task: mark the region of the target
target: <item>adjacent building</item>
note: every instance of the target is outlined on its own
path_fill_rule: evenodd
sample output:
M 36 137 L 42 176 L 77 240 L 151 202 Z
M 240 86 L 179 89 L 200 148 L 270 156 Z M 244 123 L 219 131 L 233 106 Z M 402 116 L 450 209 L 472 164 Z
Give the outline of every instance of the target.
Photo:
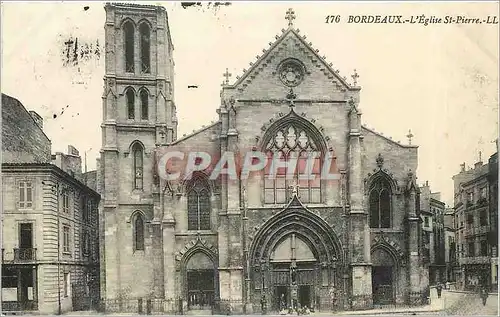
M 445 208 L 445 203 L 441 201 L 440 192 L 432 192 L 427 181 L 420 189 L 420 204 L 422 223 L 424 247 L 424 257 L 429 266 L 429 283 L 433 285 L 446 282 L 446 263 L 445 259 L 446 251 L 445 228 L 444 220 Z
M 488 239 L 491 258 L 491 288 L 494 290 L 498 290 L 498 220 L 498 151 L 490 157 L 488 162 L 489 172 L 488 180 L 489 182 L 489 222 L 490 226 Z M 497 141 L 497 148 L 498 146 L 498 139 Z
M 235 81 L 230 82 L 228 71 L 222 88 L 218 121 L 182 138 L 177 137 L 177 119 L 173 93 L 174 79 L 172 54 L 173 48 L 166 9 L 156 6 L 125 4 L 107 4 L 105 8 L 106 68 L 103 100 L 102 145 L 99 176 L 101 183 L 104 254 L 102 265 L 102 292 L 107 310 L 138 311 L 145 307 L 172 312 L 230 310 L 234 313 L 246 312 L 279 311 L 281 307 L 307 306 L 319 311 L 362 309 L 388 304 L 422 304 L 428 295 L 428 271 L 422 260 L 422 246 L 418 187 L 415 181 L 418 161 L 417 146 L 398 143 L 361 124 L 360 91 L 355 72 L 353 84 L 340 76 L 293 24 L 295 13 L 291 9 L 286 12 L 288 26 Z M 229 151 L 234 153 L 253 149 L 261 151 L 271 156 L 281 154 L 303 160 L 314 152 L 331 161 L 338 179 L 318 179 L 325 160 L 315 160 L 313 166 L 315 180 L 287 179 L 282 170 L 272 179 L 268 168 L 246 180 L 221 177 L 210 179 L 210 169 L 198 171 L 187 181 L 163 179 L 158 172 L 158 165 L 164 151 L 176 150 L 184 153 L 206 151 L 216 158 Z
M 76 149 L 70 146 L 68 154 L 58 153 L 52 156 L 50 142 L 43 131 L 42 118 L 34 112 L 28 112 L 18 100 L 2 93 L 2 209 L 3 213 L 2 234 L 2 311 L 25 311 L 54 314 L 71 310 L 88 309 L 99 300 L 99 251 L 97 206 L 100 200 L 99 194 L 85 185 L 82 180 L 81 167 L 81 160 Z
M 481 286 L 491 286 L 497 283 L 496 278 L 492 272 L 492 251 L 496 249 L 496 242 L 493 246 L 490 234 L 490 230 L 493 218 L 490 217 L 490 211 L 496 209 L 490 209 L 491 203 L 497 199 L 490 196 L 490 185 L 489 181 L 490 173 L 490 169 L 489 164 L 485 164 L 480 160 L 470 169 L 466 169 L 465 163 L 461 165 L 461 172 L 453 177 L 454 185 L 454 201 L 458 263 L 455 271 L 457 275 L 456 279 L 460 287 L 467 290 L 474 290 Z
M 455 275 L 453 271 L 457 260 L 456 255 L 456 239 L 455 220 L 455 216 L 453 208 L 447 207 L 444 213 L 444 217 L 445 252 L 446 278 L 446 282 L 455 282 Z

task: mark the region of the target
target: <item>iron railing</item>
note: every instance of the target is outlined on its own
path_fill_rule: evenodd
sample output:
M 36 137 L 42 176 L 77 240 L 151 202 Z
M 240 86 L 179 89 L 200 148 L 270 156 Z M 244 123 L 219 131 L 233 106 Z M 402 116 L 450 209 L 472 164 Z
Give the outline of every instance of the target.
M 34 301 L 27 301 L 23 302 L 13 301 L 2 301 L 2 311 L 18 312 L 27 311 L 34 311 L 38 310 L 38 302 Z
M 14 248 L 14 261 L 16 262 L 35 261 L 36 261 L 36 248 Z

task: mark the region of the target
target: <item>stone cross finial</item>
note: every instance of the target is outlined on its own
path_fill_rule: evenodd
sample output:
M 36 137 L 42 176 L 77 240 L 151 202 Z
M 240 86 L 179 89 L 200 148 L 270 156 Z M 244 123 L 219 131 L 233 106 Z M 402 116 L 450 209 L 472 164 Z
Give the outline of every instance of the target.
M 296 18 L 294 10 L 291 8 L 289 8 L 286 13 L 285 19 L 288 20 L 288 26 L 291 27 L 293 26 L 293 20 Z
M 414 136 L 411 131 L 411 128 L 406 136 L 408 138 L 409 144 L 410 145 L 411 145 L 411 141 Z
M 482 153 L 483 152 L 479 151 L 479 162 L 482 162 Z
M 358 73 L 357 72 L 355 68 L 354 71 L 353 75 L 350 76 L 353 78 L 353 85 L 356 86 L 357 84 L 357 80 L 359 77 Z
M 229 84 L 229 77 L 233 76 L 231 75 L 233 74 L 229 73 L 228 68 L 226 68 L 226 72 L 222 75 L 225 77 L 225 84 Z

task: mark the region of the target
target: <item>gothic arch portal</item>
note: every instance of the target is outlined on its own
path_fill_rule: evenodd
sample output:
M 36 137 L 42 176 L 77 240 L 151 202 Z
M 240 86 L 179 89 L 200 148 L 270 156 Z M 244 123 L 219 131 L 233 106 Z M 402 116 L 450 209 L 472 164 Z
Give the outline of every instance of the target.
M 373 303 L 376 305 L 381 305 L 394 304 L 400 292 L 399 278 L 401 273 L 401 262 L 399 254 L 395 248 L 389 244 L 385 243 L 376 243 L 371 249 L 372 273 L 372 289 Z
M 198 237 L 197 239 L 190 242 L 180 251 L 176 253 L 176 262 L 178 282 L 182 296 L 186 301 L 188 310 L 211 309 L 215 299 L 218 298 L 219 290 L 218 258 L 215 247 L 205 240 Z
M 283 307 L 298 304 L 319 309 L 323 305 L 321 309 L 328 310 L 335 309 L 332 305 L 341 305 L 344 297 L 342 278 L 343 260 L 342 246 L 339 239 L 331 227 L 322 219 L 302 206 L 291 206 L 266 221 L 253 238 L 249 252 L 250 272 L 250 289 L 255 299 L 264 296 L 269 300 L 268 307 L 275 311 L 281 310 Z M 334 304 L 331 299 L 333 291 L 338 301 Z M 291 251 L 287 254 L 287 248 Z

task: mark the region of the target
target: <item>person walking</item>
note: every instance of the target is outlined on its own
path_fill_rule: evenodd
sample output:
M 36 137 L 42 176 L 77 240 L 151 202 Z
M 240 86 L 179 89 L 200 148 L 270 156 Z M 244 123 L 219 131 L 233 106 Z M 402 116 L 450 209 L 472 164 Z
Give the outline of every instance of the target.
M 485 306 L 487 301 L 488 296 L 488 294 L 489 296 L 488 291 L 486 287 L 484 287 L 481 289 L 480 296 L 482 300 L 483 306 Z
M 442 290 L 442 285 L 443 284 L 439 283 L 438 284 L 436 287 L 438 299 L 441 298 Z

